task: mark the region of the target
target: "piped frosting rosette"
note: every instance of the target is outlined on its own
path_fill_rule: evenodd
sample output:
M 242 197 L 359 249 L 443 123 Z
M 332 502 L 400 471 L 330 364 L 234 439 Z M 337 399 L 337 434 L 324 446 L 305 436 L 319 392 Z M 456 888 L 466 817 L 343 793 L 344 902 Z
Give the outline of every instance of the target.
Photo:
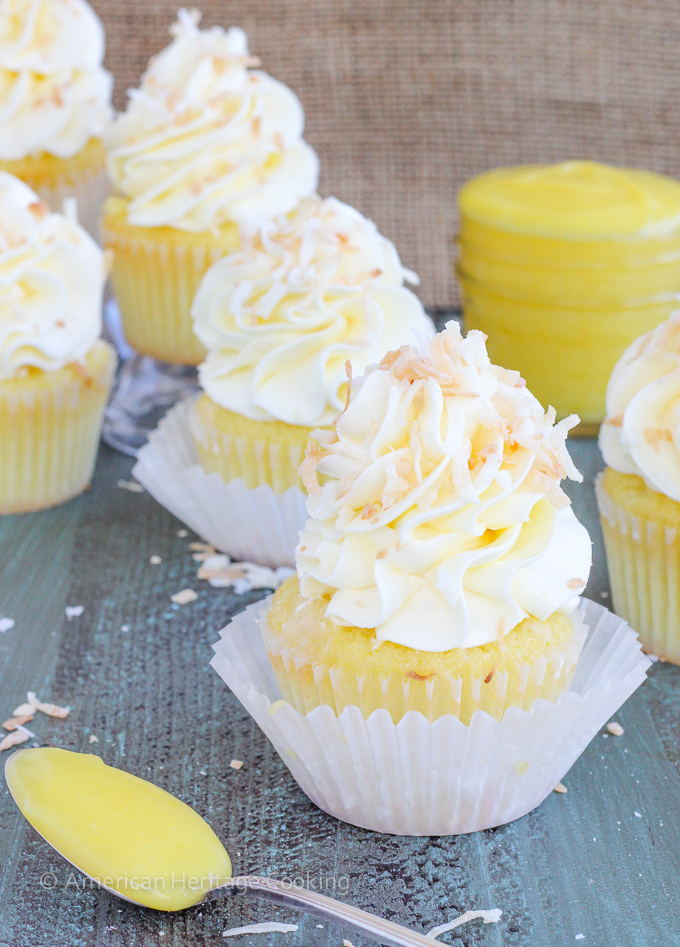
M 453 321 L 422 352 L 408 346 L 391 353 L 355 384 L 348 405 L 332 432 L 316 432 L 303 467 L 310 516 L 296 552 L 302 597 L 329 596 L 325 616 L 340 625 L 374 629 L 376 639 L 430 652 L 473 647 L 500 640 L 527 617 L 545 620 L 559 609 L 572 611 L 588 579 L 592 547 L 586 530 L 576 519 L 559 482 L 565 477 L 581 480 L 564 444 L 569 430 L 579 420 L 573 416 L 556 424 L 553 409 L 545 412 L 517 374 L 490 364 L 482 333 L 471 331 L 464 340 Z
M 101 308 L 105 277 L 104 254 L 73 216 L 52 213 L 26 185 L 11 175 L 0 172 L 0 381 L 19 377 L 31 368 L 56 371 L 85 357 L 101 334 Z
M 278 421 L 310 428 L 331 423 L 344 408 L 347 388 L 346 363 L 349 359 L 358 373 L 416 332 L 429 338 L 434 330 L 417 297 L 402 285 L 406 279 L 412 283 L 418 279 L 401 265 L 395 246 L 379 233 L 374 223 L 343 202 L 314 196 L 305 201 L 292 215 L 241 229 L 242 249 L 216 263 L 204 278 L 193 307 L 195 332 L 209 351 L 198 372 L 201 386 L 215 403 L 255 421 Z
M 15 161 L 43 152 L 62 158 L 70 158 L 80 152 L 93 137 L 100 137 L 105 131 L 112 116 L 110 101 L 113 82 L 112 76 L 102 68 L 104 53 L 104 31 L 101 23 L 85 0 L 0 0 L 0 160 Z
M 110 175 L 117 191 L 131 200 L 126 214 L 130 223 L 140 227 L 168 227 L 191 232 L 205 232 L 222 225 L 274 216 L 292 210 L 299 201 L 315 190 L 318 177 L 318 158 L 302 137 L 305 119 L 299 100 L 289 88 L 254 67 L 260 62 L 249 54 L 245 32 L 237 28 L 199 30 L 200 13 L 180 10 L 177 23 L 171 28 L 173 42 L 152 60 L 139 89 L 131 91 L 127 111 L 116 120 L 108 138 Z
M 680 503 L 680 312 L 676 312 L 656 329 L 640 337 L 624 353 L 614 369 L 607 390 L 606 407 L 607 415 L 600 432 L 600 445 L 606 465 L 621 473 L 638 475 L 650 489 Z

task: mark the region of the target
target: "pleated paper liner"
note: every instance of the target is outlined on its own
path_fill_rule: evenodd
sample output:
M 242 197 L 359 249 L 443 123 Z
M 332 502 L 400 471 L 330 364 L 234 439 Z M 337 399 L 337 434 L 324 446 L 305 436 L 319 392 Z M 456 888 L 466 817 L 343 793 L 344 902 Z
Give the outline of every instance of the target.
M 168 227 L 154 228 L 137 227 L 128 223 L 126 206 L 121 198 L 111 198 L 105 205 L 101 226 L 104 245 L 114 251 L 114 260 L 111 281 L 119 306 L 127 342 L 139 353 L 175 364 L 197 365 L 205 358 L 206 350 L 192 329 L 191 307 L 202 278 L 213 263 L 239 246 L 238 231 L 236 225 L 223 227 L 219 235 L 189 233 Z
M 614 610 L 637 629 L 644 649 L 670 662 L 680 664 L 680 531 L 676 528 L 632 515 L 615 501 L 604 487 L 602 473 L 596 479 L 596 492 L 604 536 Z
M 268 623 L 262 622 L 262 634 L 281 697 L 302 714 L 308 713 L 319 705 L 328 705 L 339 715 L 347 706 L 358 706 L 365 717 L 377 708 L 385 708 L 396 724 L 410 710 L 417 710 L 430 721 L 446 713 L 454 715 L 467 725 L 477 710 L 483 710 L 499 721 L 509 706 L 529 708 L 538 697 L 554 701 L 569 687 L 587 635 L 587 629 L 576 611 L 572 616 L 574 631 L 564 649 L 554 647 L 530 664 L 514 663 L 511 670 L 496 669 L 489 681 L 483 676 L 438 674 L 431 680 L 404 679 L 403 673 L 386 675 L 367 669 L 360 677 L 348 669 L 317 663 L 301 651 L 295 651 L 281 634 L 270 631 Z
M 301 489 L 293 487 L 280 495 L 266 484 L 249 490 L 241 479 L 225 483 L 217 473 L 206 474 L 199 463 L 190 428 L 190 420 L 195 400 L 191 398 L 178 404 L 165 416 L 145 447 L 140 450 L 133 474 L 156 500 L 217 549 L 236 559 L 248 560 L 272 567 L 294 566 L 294 551 L 298 541 L 298 534 L 306 522 L 305 495 Z
M 562 779 L 590 741 L 645 678 L 650 662 L 643 654 L 636 634 L 624 621 L 596 603 L 583 600 L 579 615 L 589 631 L 569 690 L 554 703 L 538 698 L 529 711 L 510 706 L 499 722 L 481 709 L 474 714 L 468 727 L 453 715 L 442 716 L 430 723 L 423 714 L 411 710 L 395 725 L 386 709 L 376 710 L 365 720 L 358 706 L 347 706 L 338 717 L 329 706 L 320 706 L 304 716 L 281 698 L 260 629 L 269 604 L 270 598 L 241 612 L 222 632 L 211 664 L 263 730 L 306 795 L 323 810 L 337 818 L 366 829 L 400 835 L 456 835 L 490 828 L 518 819 L 539 805 Z

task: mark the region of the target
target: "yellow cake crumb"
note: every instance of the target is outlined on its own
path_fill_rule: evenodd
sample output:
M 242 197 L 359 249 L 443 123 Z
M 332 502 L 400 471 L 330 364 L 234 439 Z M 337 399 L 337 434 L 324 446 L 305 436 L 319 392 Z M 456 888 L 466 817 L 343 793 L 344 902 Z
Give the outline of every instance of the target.
M 303 488 L 298 473 L 310 435 L 309 428 L 276 421 L 266 422 L 256 421 L 221 407 L 204 393 L 197 402 L 192 420 L 192 434 L 201 465 L 207 473 L 218 473 L 225 482 L 241 478 L 249 490 L 266 483 L 277 493 L 282 493 L 291 487 Z
M 537 697 L 555 700 L 569 685 L 580 647 L 572 618 L 559 611 L 543 622 L 530 617 L 504 636 L 502 640 L 471 648 L 460 648 L 438 653 L 419 651 L 389 642 L 376 644 L 374 630 L 340 626 L 323 616 L 328 599 L 305 600 L 300 596 L 298 576 L 292 576 L 276 591 L 267 618 L 265 638 L 282 696 L 304 713 L 325 702 L 339 713 L 349 704 L 359 704 L 365 717 L 381 706 L 389 710 L 396 723 L 408 710 L 419 710 L 431 719 L 446 713 L 454 714 L 467 724 L 476 709 L 484 709 L 498 720 L 510 705 L 528 708 Z
M 621 473 L 607 466 L 602 477 L 602 487 L 615 503 L 631 515 L 672 527 L 680 526 L 680 503 L 666 496 L 649 488 L 641 477 L 634 475 Z

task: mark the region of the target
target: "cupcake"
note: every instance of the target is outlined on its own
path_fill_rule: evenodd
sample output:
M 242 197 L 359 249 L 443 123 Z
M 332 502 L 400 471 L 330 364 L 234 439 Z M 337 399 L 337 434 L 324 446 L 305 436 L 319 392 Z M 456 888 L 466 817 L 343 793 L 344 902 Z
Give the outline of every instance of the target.
M 102 226 L 106 245 L 116 251 L 112 279 L 128 341 L 139 352 L 171 363 L 197 365 L 206 352 L 192 331 L 190 312 L 193 298 L 203 275 L 213 262 L 239 247 L 238 224 L 287 213 L 316 189 L 319 159 L 302 137 L 305 117 L 299 101 L 289 88 L 254 67 L 260 62 L 249 55 L 246 36 L 240 28 L 199 30 L 200 14 L 183 10 L 171 31 L 172 43 L 152 61 L 137 90 L 131 92 L 127 111 L 117 119 L 107 139 L 109 172 L 116 194 L 107 202 Z
M 577 520 L 559 483 L 564 477 L 581 481 L 565 446 L 568 430 L 579 421 L 574 415 L 556 424 L 553 408 L 545 412 L 517 373 L 491 364 L 482 332 L 472 331 L 463 339 L 457 323 L 453 322 L 421 348 L 401 346 L 353 383 L 347 406 L 332 428 L 313 433 L 301 471 L 308 494 L 308 520 L 296 551 L 297 571 L 276 593 L 263 624 L 263 636 L 282 696 L 303 715 L 326 704 L 339 716 L 346 707 L 358 706 L 364 718 L 384 707 L 396 724 L 408 711 L 417 710 L 429 721 L 451 714 L 467 726 L 478 709 L 499 721 L 511 706 L 528 710 L 539 697 L 554 702 L 569 687 L 584 641 L 584 628 L 575 610 L 591 569 L 591 544 L 586 530 Z
M 375 225 L 351 207 L 332 198 L 312 196 L 292 214 L 239 230 L 242 249 L 213 264 L 202 282 L 192 309 L 196 334 L 209 352 L 198 373 L 203 392 L 191 420 L 195 444 L 204 472 L 217 474 L 226 482 L 241 479 L 250 490 L 266 483 L 278 494 L 302 485 L 298 472 L 312 429 L 330 426 L 346 405 L 349 362 L 356 373 L 380 359 L 385 351 L 411 339 L 413 330 L 429 338 L 434 330 L 417 297 L 402 284 L 415 276 L 402 267 L 394 245 L 379 233 Z
M 105 404 L 110 390 L 116 359 L 112 347 L 100 339 L 102 299 L 105 278 L 104 253 L 76 221 L 73 203 L 64 215 L 52 213 L 25 184 L 9 174 L 0 172 L 0 427 L 0 514 L 35 510 L 60 503 L 82 492 L 91 481 Z
M 607 391 L 607 416 L 600 432 L 600 447 L 607 466 L 596 482 L 615 611 L 636 629 L 646 650 L 680 664 L 680 407 L 680 311 L 657 328 L 638 339 L 624 352 L 611 377 Z
M 111 100 L 113 77 L 102 67 L 105 43 L 103 25 L 85 0 L 3 0 L 0 4 L 0 169 L 19 177 L 53 209 L 61 209 L 64 197 L 77 198 L 79 219 L 92 235 L 96 234 L 101 204 L 108 190 L 102 137 L 112 117 Z

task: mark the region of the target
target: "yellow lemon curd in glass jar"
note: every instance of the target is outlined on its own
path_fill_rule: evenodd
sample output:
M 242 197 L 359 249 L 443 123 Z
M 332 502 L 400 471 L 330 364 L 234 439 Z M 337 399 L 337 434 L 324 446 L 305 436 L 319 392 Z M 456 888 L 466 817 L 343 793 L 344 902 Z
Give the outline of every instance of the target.
M 540 402 L 553 405 L 560 417 L 575 412 L 582 418 L 581 433 L 595 433 L 604 416 L 605 389 L 613 367 L 625 348 L 637 337 L 662 322 L 676 306 L 680 289 L 680 183 L 662 175 L 637 169 L 616 168 L 590 161 L 575 161 L 554 165 L 527 165 L 493 170 L 471 180 L 459 192 L 460 225 L 457 273 L 462 289 L 466 327 L 484 330 L 489 336 L 488 349 L 493 362 L 519 370 Z

